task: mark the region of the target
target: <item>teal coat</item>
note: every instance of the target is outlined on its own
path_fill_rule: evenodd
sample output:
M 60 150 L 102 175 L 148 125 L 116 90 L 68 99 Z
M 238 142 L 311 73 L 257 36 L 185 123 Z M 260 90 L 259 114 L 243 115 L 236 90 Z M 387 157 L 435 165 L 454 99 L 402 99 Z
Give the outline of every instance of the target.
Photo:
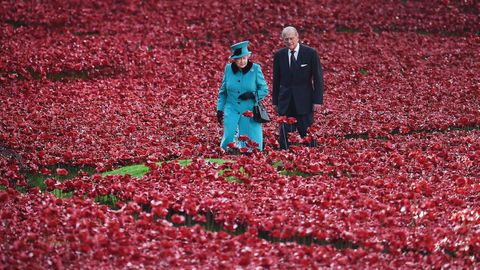
M 231 142 L 235 142 L 241 147 L 246 146 L 241 142 L 237 142 L 238 135 L 246 135 L 258 144 L 261 151 L 263 148 L 263 137 L 261 124 L 254 121 L 253 118 L 243 116 L 244 111 L 252 111 L 256 100 L 249 99 L 245 101 L 238 98 L 242 93 L 249 92 L 258 93 L 258 100 L 263 100 L 268 93 L 268 87 L 261 69 L 260 65 L 248 61 L 247 66 L 242 70 L 237 67 L 235 63 L 226 64 L 222 84 L 219 90 L 217 104 L 217 111 L 224 111 L 224 131 L 221 146 L 225 151 L 227 148 L 227 144 Z

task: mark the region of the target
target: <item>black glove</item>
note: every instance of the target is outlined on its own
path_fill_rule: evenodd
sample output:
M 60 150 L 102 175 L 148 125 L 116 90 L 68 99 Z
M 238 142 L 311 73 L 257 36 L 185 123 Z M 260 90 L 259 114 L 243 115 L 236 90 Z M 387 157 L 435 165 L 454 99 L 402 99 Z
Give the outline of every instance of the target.
M 217 120 L 220 125 L 223 121 L 223 115 L 224 117 L 223 111 L 217 111 Z
M 255 96 L 253 92 L 246 92 L 242 94 L 239 97 L 239 99 L 246 100 L 251 99 L 255 99 Z

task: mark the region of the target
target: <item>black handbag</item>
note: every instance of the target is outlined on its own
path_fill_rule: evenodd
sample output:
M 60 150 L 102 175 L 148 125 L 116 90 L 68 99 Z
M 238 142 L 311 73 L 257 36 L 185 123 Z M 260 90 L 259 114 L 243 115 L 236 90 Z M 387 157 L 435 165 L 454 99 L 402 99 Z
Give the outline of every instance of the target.
M 261 101 L 258 101 L 258 91 L 256 91 L 256 100 L 255 104 L 253 108 L 253 120 L 259 123 L 266 123 L 271 121 L 267 111 L 263 104 L 262 105 Z

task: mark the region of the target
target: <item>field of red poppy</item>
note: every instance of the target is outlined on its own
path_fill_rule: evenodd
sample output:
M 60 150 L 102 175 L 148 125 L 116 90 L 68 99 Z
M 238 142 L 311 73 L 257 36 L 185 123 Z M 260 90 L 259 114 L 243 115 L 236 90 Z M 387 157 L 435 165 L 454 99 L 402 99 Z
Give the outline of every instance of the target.
M 284 1 L 143 1 L 0 1 L 0 269 L 157 269 L 299 269 L 303 268 L 406 269 L 474 269 L 480 267 L 480 4 L 476 1 Z M 301 41 L 317 49 L 324 69 L 325 101 L 310 132 L 318 140 L 318 148 L 303 147 L 301 138 L 293 134 L 291 151 L 277 150 L 278 122 L 286 120 L 274 115 L 271 103 L 266 104 L 274 121 L 264 125 L 265 151 L 225 156 L 220 149 L 221 128 L 216 121 L 216 99 L 231 44 L 249 39 L 253 61 L 261 65 L 271 92 L 272 54 L 283 46 L 280 37 L 281 28 L 291 24 L 299 29 Z M 134 163 L 143 171 L 137 175 L 110 172 Z

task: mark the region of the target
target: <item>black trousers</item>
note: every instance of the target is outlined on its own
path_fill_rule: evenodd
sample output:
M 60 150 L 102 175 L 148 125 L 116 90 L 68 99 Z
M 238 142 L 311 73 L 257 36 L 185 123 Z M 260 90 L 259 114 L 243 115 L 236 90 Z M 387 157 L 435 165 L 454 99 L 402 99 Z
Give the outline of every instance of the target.
M 298 115 L 296 111 L 293 99 L 291 99 L 288 110 L 287 109 L 286 116 L 289 117 L 293 117 L 298 121 L 294 124 L 280 123 L 280 132 L 279 141 L 280 149 L 288 149 L 289 147 L 288 137 L 288 133 L 293 132 L 297 130 L 302 138 L 306 137 L 308 128 L 312 125 L 313 121 L 313 111 L 302 115 Z M 308 146 L 315 146 L 316 142 L 314 141 Z

